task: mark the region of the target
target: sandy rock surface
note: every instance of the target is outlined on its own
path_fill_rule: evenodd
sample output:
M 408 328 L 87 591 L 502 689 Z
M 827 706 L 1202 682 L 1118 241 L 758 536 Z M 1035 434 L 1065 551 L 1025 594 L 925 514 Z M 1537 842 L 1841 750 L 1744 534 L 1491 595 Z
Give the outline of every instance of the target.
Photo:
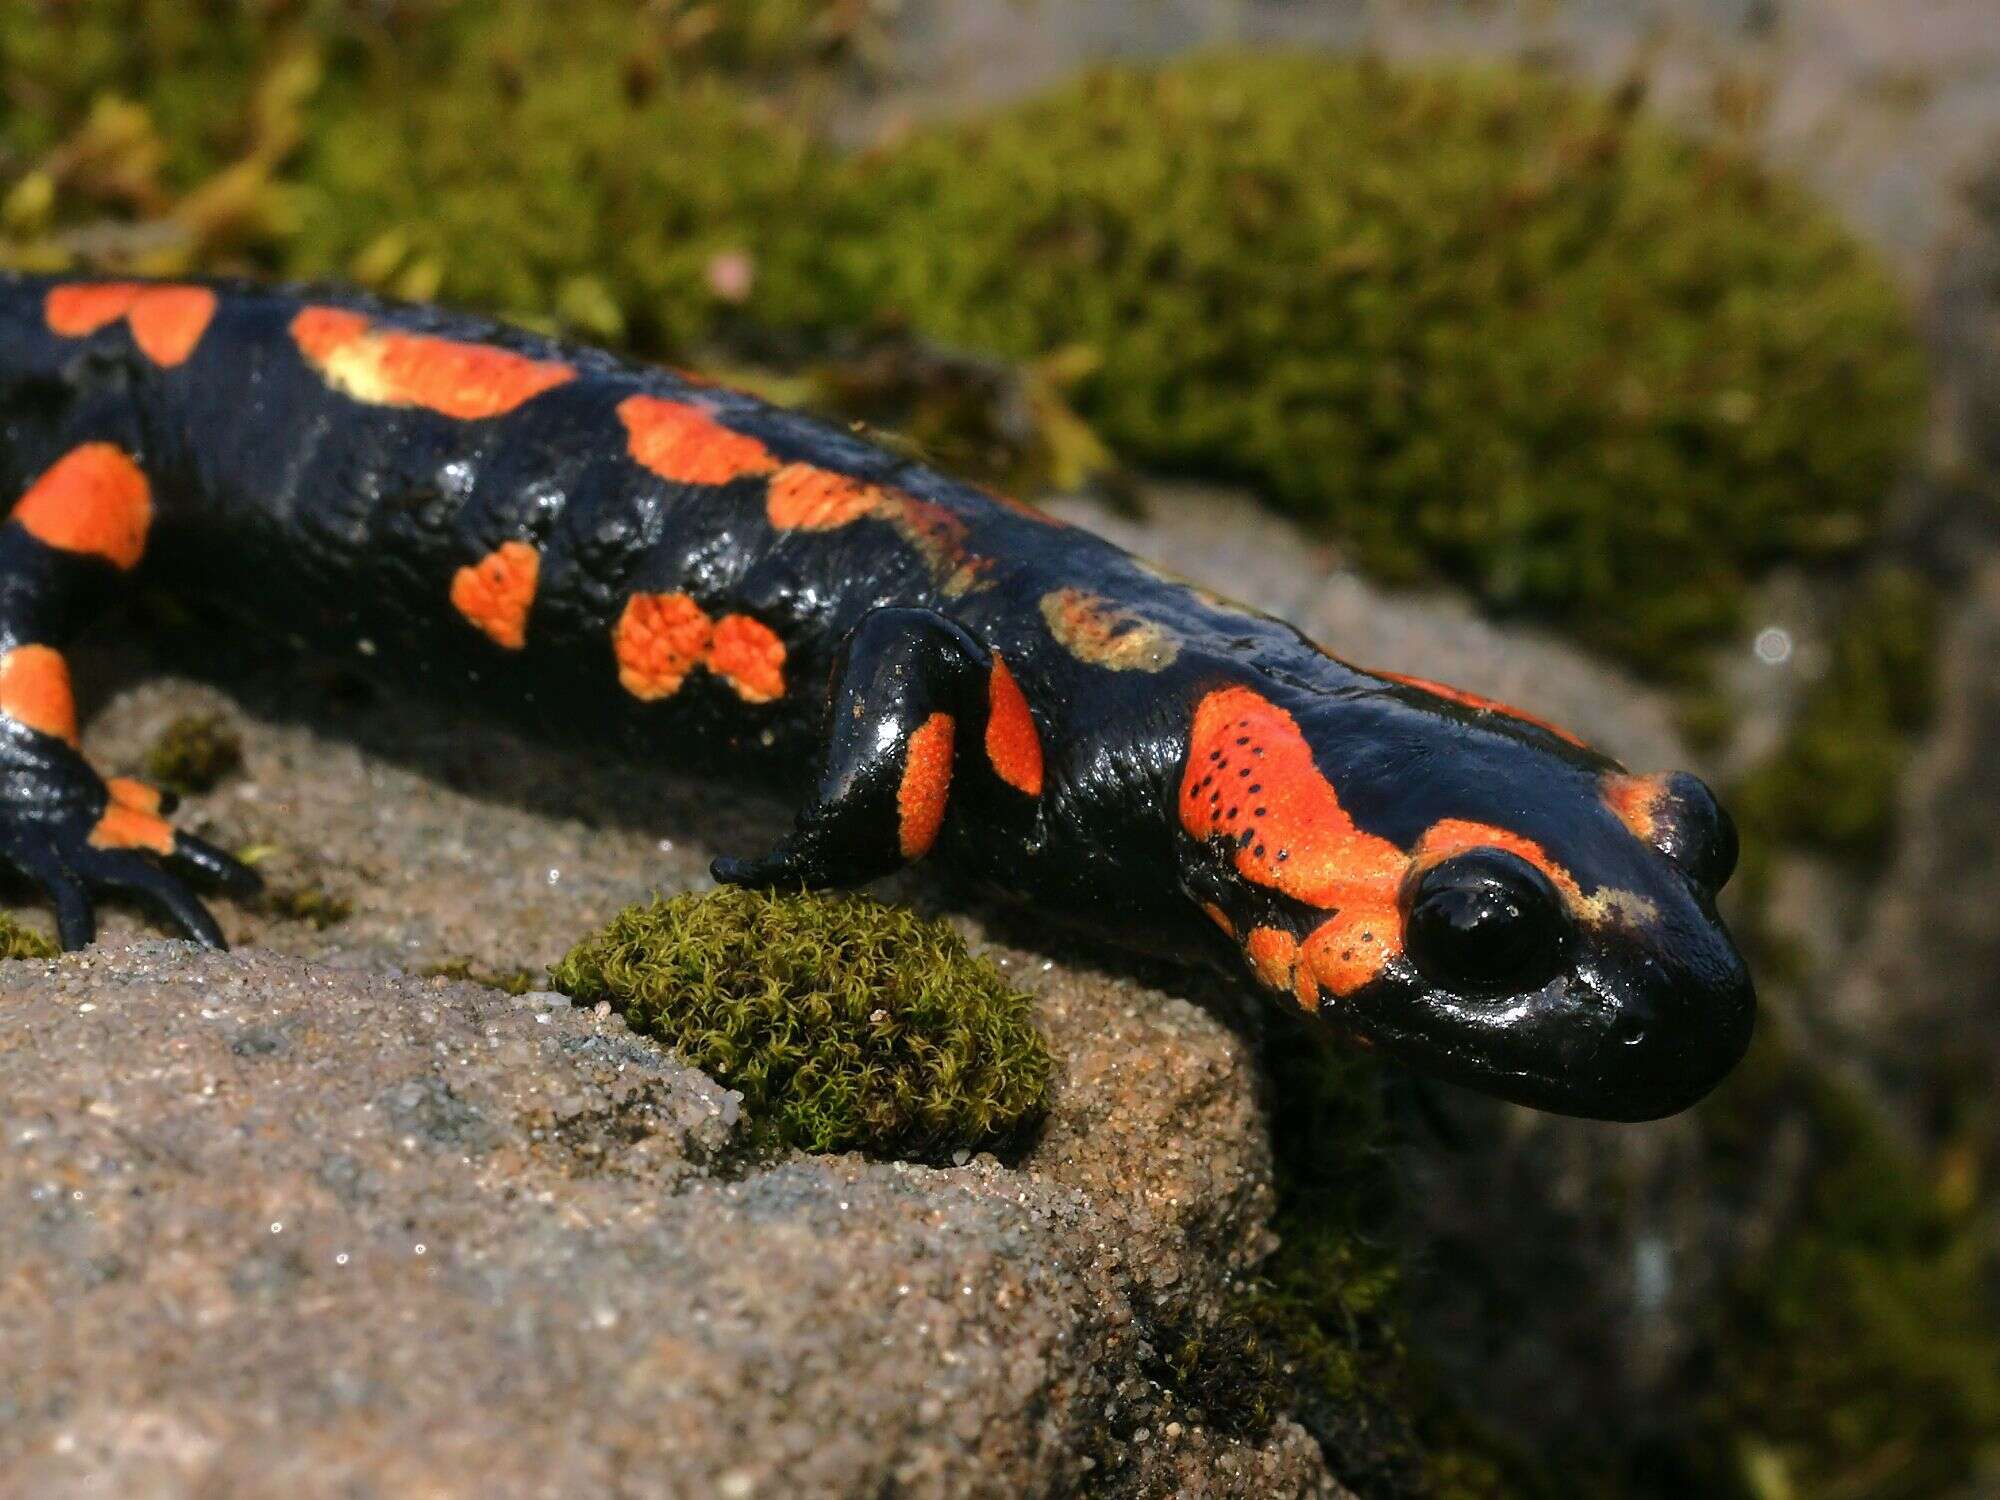
M 949 1172 L 842 1157 L 755 1163 L 742 1158 L 737 1098 L 605 1017 L 559 1001 L 254 952 L 215 956 L 156 941 L 56 962 L 15 964 L 5 976 L 0 1255 L 0 1484 L 13 1494 L 142 1493 L 1013 1495 L 1066 1492 L 1099 1464 L 1116 1464 L 1119 1492 L 1242 1495 L 1333 1493 L 1311 1440 L 1288 1424 L 1255 1445 L 1212 1437 L 1149 1383 L 1139 1278 L 1192 1283 L 1213 1270 L 1190 1263 L 1178 1276 L 1065 1178 L 1066 1152 L 1024 1173 L 985 1158 Z M 1141 1216 L 1155 1199 L 1203 1195 L 1213 1167 L 1187 1180 L 1082 1172 Z M 1164 1001 L 1144 1040 L 1227 1059 L 1228 1043 Z

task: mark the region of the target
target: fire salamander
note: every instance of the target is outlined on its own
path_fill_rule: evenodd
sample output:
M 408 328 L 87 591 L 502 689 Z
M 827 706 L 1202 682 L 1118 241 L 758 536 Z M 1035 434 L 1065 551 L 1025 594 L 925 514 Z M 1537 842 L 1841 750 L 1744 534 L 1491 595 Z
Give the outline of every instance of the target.
M 80 754 L 64 645 L 119 588 L 146 578 L 353 660 L 533 729 L 618 747 L 641 760 L 759 775 L 796 789 L 804 809 L 782 843 L 715 861 L 723 882 L 849 886 L 930 858 L 1125 946 L 1221 963 L 1271 994 L 1425 1070 L 1522 1102 L 1595 1117 L 1654 1118 L 1703 1096 L 1743 1053 L 1753 1021 L 1753 986 L 1713 904 L 1736 859 L 1731 822 L 1692 775 L 1634 775 L 1548 722 L 1443 684 L 1345 664 L 1284 623 L 1170 578 L 1108 543 L 798 415 L 683 375 L 449 313 L 330 293 L 221 282 L 168 283 L 0 276 L 0 479 L 12 508 L 0 534 L 0 859 L 48 894 L 66 948 L 88 944 L 101 891 L 135 892 L 204 944 L 222 936 L 192 889 L 252 890 L 251 871 L 173 825 L 151 788 L 98 774 Z

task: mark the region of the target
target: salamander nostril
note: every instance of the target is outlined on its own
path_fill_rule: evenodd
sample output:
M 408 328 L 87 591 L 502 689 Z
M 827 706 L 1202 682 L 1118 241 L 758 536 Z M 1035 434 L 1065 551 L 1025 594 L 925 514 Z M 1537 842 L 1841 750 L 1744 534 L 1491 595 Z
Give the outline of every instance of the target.
M 1614 1018 L 1610 1027 L 1610 1034 L 1613 1040 L 1628 1046 L 1638 1045 L 1645 1040 L 1647 1032 L 1644 1020 L 1629 1010 Z

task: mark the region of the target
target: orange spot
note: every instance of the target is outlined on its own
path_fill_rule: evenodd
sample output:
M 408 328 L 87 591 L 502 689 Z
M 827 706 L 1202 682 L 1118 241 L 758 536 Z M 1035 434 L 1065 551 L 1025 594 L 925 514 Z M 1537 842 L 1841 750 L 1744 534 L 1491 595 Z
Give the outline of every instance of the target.
M 82 337 L 94 333 L 126 316 L 142 291 L 140 284 L 128 282 L 68 284 L 52 288 L 45 298 L 44 311 L 45 321 L 52 332 L 64 337 Z
M 1410 687 L 1478 712 L 1499 714 L 1541 729 L 1575 746 L 1587 748 L 1586 742 L 1571 732 L 1547 720 L 1502 702 L 1433 680 L 1380 670 L 1370 670 L 1372 675 Z
M 12 519 L 44 544 L 64 551 L 102 558 L 123 571 L 136 566 L 143 556 L 152 515 L 150 486 L 134 460 L 109 443 L 88 443 L 73 449 L 36 480 L 13 510 Z
M 539 571 L 539 553 L 533 546 L 521 541 L 508 541 L 476 563 L 457 569 L 450 588 L 450 602 L 467 621 L 504 648 L 516 651 L 524 647 L 528 618 L 535 597 Z
M 297 346 L 335 389 L 368 404 L 418 407 L 463 421 L 488 418 L 509 413 L 534 397 L 575 378 L 575 369 L 564 363 L 537 360 L 495 347 L 376 327 L 366 316 L 340 308 L 306 307 L 293 318 L 290 331 Z
M 74 703 L 67 663 L 61 653 L 46 645 L 30 644 L 15 647 L 0 658 L 0 713 L 34 730 L 75 746 L 78 738 Z
M 1658 830 L 1659 808 L 1667 793 L 1666 777 L 1657 775 L 1612 775 L 1605 778 L 1603 784 L 1603 799 L 1606 805 L 1633 834 L 1643 842 L 1653 843 Z
M 144 849 L 164 855 L 173 853 L 175 838 L 171 825 L 156 815 L 133 807 L 114 798 L 107 806 L 87 839 L 92 846 L 107 849 Z
M 1198 708 L 1180 795 L 1182 826 L 1196 839 L 1227 838 L 1235 845 L 1234 867 L 1247 879 L 1334 914 L 1308 937 L 1298 961 L 1273 988 L 1291 988 L 1303 1006 L 1317 1008 L 1321 984 L 1340 996 L 1350 994 L 1377 974 L 1402 943 L 1397 896 L 1409 859 L 1394 843 L 1359 830 L 1341 805 L 1335 787 L 1317 770 L 1309 746 L 1292 715 L 1246 687 L 1231 687 L 1210 693 Z
M 803 463 L 785 465 L 772 476 L 767 495 L 767 516 L 773 526 L 782 530 L 828 530 L 843 526 L 881 509 L 890 497 L 883 488 Z
M 717 623 L 705 662 L 709 670 L 723 677 L 746 703 L 768 703 L 782 697 L 785 689 L 783 667 L 787 654 L 783 643 L 773 630 L 746 615 L 728 615 Z
M 1212 903 L 1202 903 L 1201 909 L 1225 934 L 1233 938 L 1236 934 L 1233 924 L 1226 913 L 1218 906 Z
M 1292 988 L 1295 967 L 1299 954 L 1299 944 L 1290 933 L 1270 927 L 1255 927 L 1249 934 L 1244 946 L 1253 969 L 1265 986 L 1282 992 Z
M 921 859 L 934 845 L 945 815 L 953 767 L 955 722 L 951 714 L 937 711 L 910 735 L 905 768 L 898 791 L 899 839 L 901 853 L 905 860 Z
M 621 686 L 642 701 L 654 701 L 675 694 L 708 649 L 713 633 L 712 621 L 693 599 L 683 593 L 633 594 L 612 633 Z
M 1339 996 L 1348 996 L 1378 976 L 1390 958 L 1401 951 L 1401 918 L 1392 891 L 1387 900 L 1359 904 L 1322 924 L 1306 940 L 1301 976 L 1307 975 Z M 1317 1004 L 1316 993 L 1309 1008 Z
M 1240 685 L 1211 692 L 1197 709 L 1180 795 L 1181 824 L 1194 839 L 1227 838 L 1235 845 L 1234 864 L 1243 877 L 1324 910 L 1393 899 L 1408 859 L 1394 843 L 1359 830 L 1342 806 L 1335 789 L 1317 769 L 1306 741 L 1290 713 Z
M 155 788 L 146 783 L 130 778 L 113 777 L 106 780 L 106 787 L 113 800 L 139 813 L 158 814 L 163 803 L 162 794 Z
M 1041 742 L 1025 698 L 1003 660 L 996 653 L 988 685 L 988 717 L 984 744 L 988 758 L 1000 780 L 1031 797 L 1038 797 L 1043 790 L 1044 766 Z
M 742 477 L 766 474 L 777 468 L 776 460 L 758 440 L 735 432 L 695 405 L 635 394 L 622 401 L 616 410 L 628 433 L 628 452 L 633 460 L 663 478 L 684 484 L 721 485 Z
M 150 287 L 140 294 L 128 315 L 131 331 L 140 350 L 157 365 L 171 367 L 183 363 L 197 347 L 216 311 L 217 299 L 213 290 L 194 286 Z
M 65 337 L 84 337 L 127 317 L 136 344 L 149 359 L 162 366 L 175 366 L 185 361 L 197 346 L 217 308 L 216 294 L 207 288 L 187 285 L 148 285 L 126 282 L 71 284 L 51 289 L 45 300 L 45 319 L 52 332 Z

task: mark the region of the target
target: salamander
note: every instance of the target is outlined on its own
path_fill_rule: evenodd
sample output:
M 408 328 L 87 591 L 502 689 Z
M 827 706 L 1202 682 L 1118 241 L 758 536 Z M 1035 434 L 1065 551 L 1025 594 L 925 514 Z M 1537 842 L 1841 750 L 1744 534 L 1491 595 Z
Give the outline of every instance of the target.
M 459 314 L 343 292 L 224 281 L 152 282 L 0 276 L 0 680 L 0 859 L 47 894 L 65 948 L 88 944 L 102 893 L 133 892 L 200 943 L 223 942 L 196 890 L 250 891 L 256 877 L 233 857 L 174 827 L 157 792 L 95 771 L 80 754 L 65 647 L 121 591 L 143 581 L 197 596 L 264 634 L 339 653 L 391 679 L 541 734 L 615 749 L 642 762 L 760 777 L 794 793 L 801 811 L 781 842 L 715 860 L 721 882 L 847 887 L 929 860 L 1125 947 L 1205 963 L 1421 1069 L 1533 1106 L 1605 1118 L 1655 1118 L 1699 1099 L 1739 1060 L 1753 1026 L 1753 983 L 1714 906 L 1737 857 L 1731 821 L 1695 776 L 1634 774 L 1550 722 L 1445 684 L 1345 663 L 1282 621 L 1192 586 L 1087 533 L 802 415 L 686 375 Z

